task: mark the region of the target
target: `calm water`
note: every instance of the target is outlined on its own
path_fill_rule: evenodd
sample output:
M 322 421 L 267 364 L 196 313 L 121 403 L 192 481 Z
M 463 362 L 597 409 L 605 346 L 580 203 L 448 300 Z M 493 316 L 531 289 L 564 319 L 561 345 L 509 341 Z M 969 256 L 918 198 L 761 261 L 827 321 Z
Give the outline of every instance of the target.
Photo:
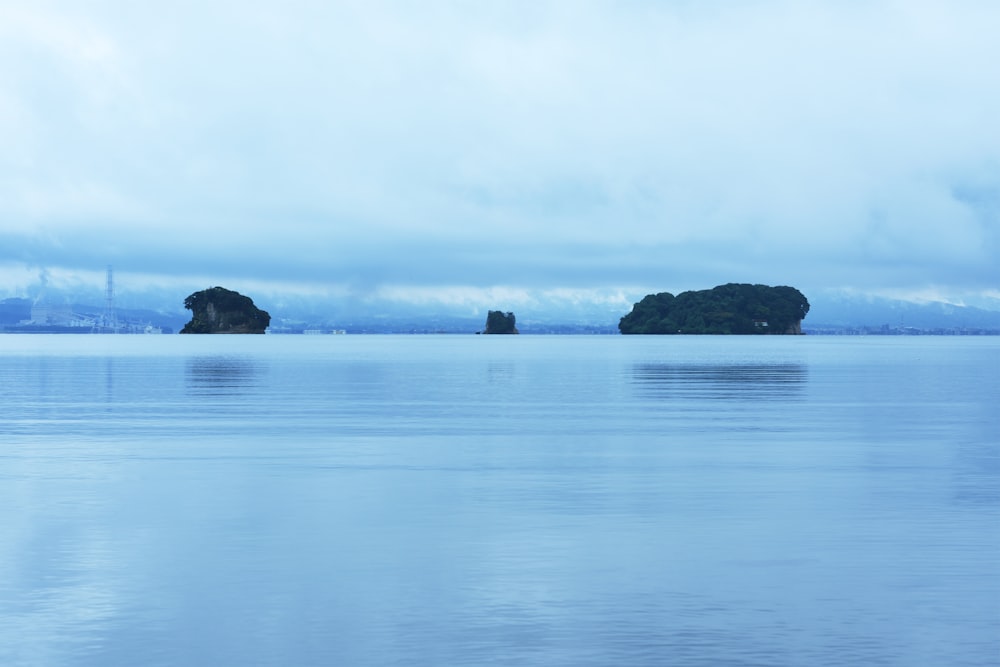
M 0 345 L 0 665 L 906 665 L 997 665 L 1000 657 L 1000 338 L 301 336 L 7 336 Z

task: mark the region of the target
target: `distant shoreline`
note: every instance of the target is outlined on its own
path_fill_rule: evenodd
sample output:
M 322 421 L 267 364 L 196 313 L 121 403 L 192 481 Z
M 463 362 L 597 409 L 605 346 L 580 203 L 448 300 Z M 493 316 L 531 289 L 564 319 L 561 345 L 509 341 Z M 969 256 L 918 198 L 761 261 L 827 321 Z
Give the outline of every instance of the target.
M 1000 336 L 1000 329 L 958 328 L 945 328 L 923 329 L 911 327 L 900 328 L 859 326 L 822 327 L 804 328 L 802 334 L 806 336 L 939 336 L 943 337 Z M 344 329 L 325 331 L 308 330 L 292 331 L 267 331 L 268 336 L 320 336 L 413 335 L 447 335 L 451 336 L 474 335 L 476 331 L 430 329 L 424 330 L 388 328 L 384 330 L 358 329 L 360 330 Z M 34 325 L 4 328 L 0 328 L 0 334 L 19 335 L 168 335 L 180 335 L 173 332 L 149 331 L 95 331 L 86 327 Z M 614 327 L 595 327 L 589 328 L 526 328 L 521 335 L 538 336 L 622 336 Z M 698 336 L 715 337 L 753 337 L 749 334 L 683 334 L 682 337 Z

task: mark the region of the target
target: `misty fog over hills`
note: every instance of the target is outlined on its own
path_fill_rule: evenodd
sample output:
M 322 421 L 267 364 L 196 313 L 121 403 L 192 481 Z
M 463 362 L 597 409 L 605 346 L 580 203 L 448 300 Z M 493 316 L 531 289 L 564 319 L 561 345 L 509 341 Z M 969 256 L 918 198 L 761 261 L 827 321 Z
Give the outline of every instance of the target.
M 953 329 L 986 329 L 1000 334 L 1000 312 L 968 306 L 961 306 L 939 302 L 919 303 L 881 298 L 818 298 L 802 327 L 813 332 L 863 327 L 882 327 L 901 330 L 910 329 L 926 330 Z
M 256 294 L 246 293 L 272 316 L 271 333 L 300 333 L 307 330 L 340 330 L 351 333 L 472 333 L 482 330 L 488 310 L 497 309 L 516 313 L 518 329 L 527 334 L 552 333 L 616 334 L 619 319 L 630 311 L 633 303 L 624 298 L 602 302 L 538 297 L 526 302 L 485 301 L 479 304 L 433 302 L 421 303 L 375 298 L 333 298 L 328 296 Z M 1000 333 L 1000 311 L 935 302 L 920 303 L 883 298 L 825 292 L 808 295 L 811 309 L 802 326 L 806 334 L 881 333 Z M 115 296 L 115 312 L 120 321 L 159 328 L 168 333 L 179 331 L 191 316 L 182 306 L 186 293 L 158 290 L 136 293 L 125 290 Z M 27 294 L 3 295 L 9 304 L 13 299 L 43 307 L 50 317 L 98 318 L 105 309 L 105 301 L 99 293 L 50 288 Z M 8 307 L 0 313 L 0 327 L 15 326 L 22 317 Z M 634 295 L 635 302 L 644 295 Z

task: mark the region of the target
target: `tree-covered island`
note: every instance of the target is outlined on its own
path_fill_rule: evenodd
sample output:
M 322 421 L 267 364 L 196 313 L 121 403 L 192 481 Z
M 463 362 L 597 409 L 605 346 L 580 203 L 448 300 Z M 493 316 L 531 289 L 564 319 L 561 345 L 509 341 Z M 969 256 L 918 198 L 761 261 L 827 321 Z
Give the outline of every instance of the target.
M 801 322 L 810 309 L 806 296 L 793 287 L 729 283 L 711 289 L 683 292 L 675 296 L 667 292 L 648 295 L 634 305 L 632 311 L 619 321 L 619 330 L 623 334 L 801 334 Z
M 192 311 L 192 318 L 179 333 L 185 334 L 263 334 L 270 323 L 269 313 L 256 307 L 250 298 L 233 291 L 218 286 L 191 294 L 184 301 L 185 308 Z

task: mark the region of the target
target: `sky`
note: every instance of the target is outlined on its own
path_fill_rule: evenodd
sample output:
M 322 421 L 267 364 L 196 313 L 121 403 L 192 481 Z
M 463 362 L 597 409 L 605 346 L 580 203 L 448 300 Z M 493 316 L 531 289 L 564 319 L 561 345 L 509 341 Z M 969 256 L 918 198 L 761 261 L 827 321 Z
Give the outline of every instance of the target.
M 204 288 L 216 284 L 246 292 L 509 307 L 530 299 L 565 299 L 627 306 L 648 292 L 707 288 L 732 281 L 975 303 L 1000 303 L 1000 2 L 972 0 L 740 0 L 435 2 L 202 0 L 169 2 L 0 0 L 0 295 L 26 294 L 39 284 L 100 288 L 111 264 L 120 290 Z

